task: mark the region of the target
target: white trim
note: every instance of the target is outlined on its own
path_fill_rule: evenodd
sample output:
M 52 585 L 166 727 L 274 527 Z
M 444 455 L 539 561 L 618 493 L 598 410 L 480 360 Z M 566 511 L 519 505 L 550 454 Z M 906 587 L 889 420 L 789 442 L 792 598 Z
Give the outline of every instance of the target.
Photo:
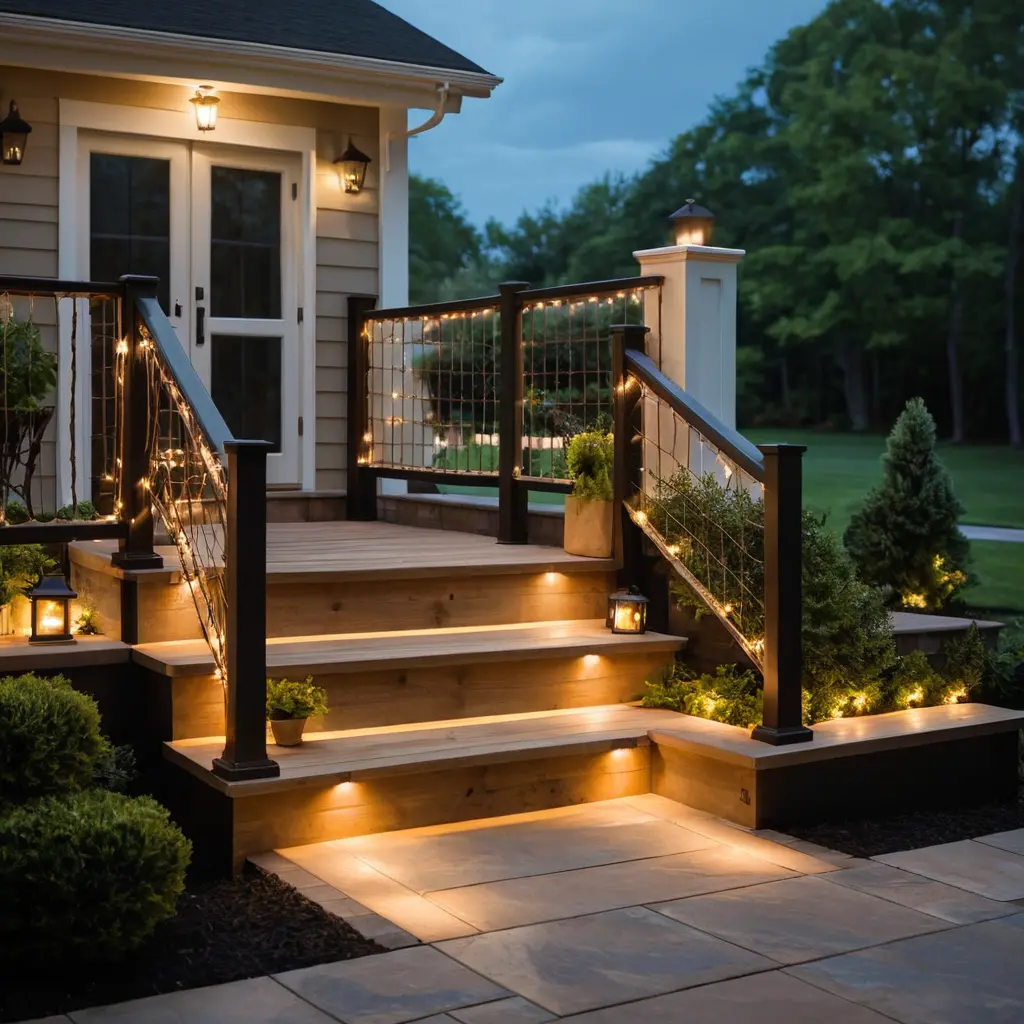
M 691 259 L 712 262 L 738 263 L 745 254 L 745 250 L 686 244 L 634 251 L 634 258 L 648 263 L 671 262 L 681 262 Z
M 382 107 L 380 111 L 379 133 L 380 139 L 380 165 L 382 169 L 379 187 L 379 304 L 383 309 L 408 306 L 409 271 L 409 219 L 408 140 L 406 136 L 407 109 L 395 107 Z M 386 159 L 389 148 L 392 160 Z
M 0 34 L 5 40 L 5 62 L 35 67 L 55 67 L 61 70 L 130 75 L 159 80 L 168 74 L 178 79 L 236 79 L 252 87 L 371 103 L 407 101 L 407 105 L 433 107 L 438 85 L 445 81 L 464 95 L 486 98 L 502 80 L 488 73 L 439 68 L 423 65 L 233 40 L 224 40 L 0 12 Z
M 316 490 L 316 434 L 317 420 L 316 397 L 316 347 L 317 291 L 316 279 L 317 257 L 316 253 L 317 227 L 316 186 L 317 161 L 315 138 L 313 145 L 302 152 L 302 166 L 299 183 L 299 216 L 301 223 L 303 252 L 299 288 L 300 301 L 303 308 L 303 322 L 298 326 L 300 355 L 300 414 L 303 418 L 303 435 L 299 438 L 301 486 L 304 491 Z

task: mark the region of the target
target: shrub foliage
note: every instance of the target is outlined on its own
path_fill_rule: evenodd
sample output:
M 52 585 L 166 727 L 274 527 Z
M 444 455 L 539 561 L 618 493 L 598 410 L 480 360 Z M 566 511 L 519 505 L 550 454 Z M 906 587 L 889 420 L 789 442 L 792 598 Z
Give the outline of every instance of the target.
M 883 458 L 883 482 L 868 494 L 864 504 L 853 517 L 843 537 L 862 579 L 885 590 L 892 604 L 931 612 L 946 607 L 970 581 L 968 576 L 969 544 L 958 528 L 958 519 L 964 510 L 955 494 L 950 476 L 935 454 L 936 425 L 922 399 L 911 399 L 891 431 Z
M 611 501 L 613 497 L 612 472 L 614 457 L 614 435 L 592 431 L 576 434 L 569 443 L 567 453 L 567 469 L 569 477 L 573 482 L 573 496 L 582 501 Z
M 5 910 L 0 916 L 0 947 L 8 954 L 28 961 L 43 958 L 93 960 L 114 958 L 135 948 L 148 937 L 159 922 L 171 915 L 183 886 L 191 849 L 188 841 L 168 819 L 167 811 L 149 797 L 130 798 L 99 789 L 39 799 L 0 816 L 0 888 L 5 894 Z

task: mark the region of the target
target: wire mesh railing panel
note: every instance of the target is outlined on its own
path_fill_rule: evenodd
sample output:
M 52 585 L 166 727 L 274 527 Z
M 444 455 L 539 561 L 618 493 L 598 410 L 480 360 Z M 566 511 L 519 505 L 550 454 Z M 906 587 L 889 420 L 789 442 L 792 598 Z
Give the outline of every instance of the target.
M 642 487 L 628 499 L 632 517 L 690 587 L 676 587 L 676 596 L 701 611 L 703 605 L 714 612 L 759 668 L 762 664 L 765 622 L 764 587 L 764 497 L 762 484 L 654 393 L 644 388 L 641 400 L 643 429 L 640 439 L 643 455 Z M 640 386 L 634 378 L 629 386 Z
M 227 532 L 227 477 L 221 457 L 205 436 L 188 403 L 143 326 L 141 348 L 147 367 L 147 449 L 150 454 L 148 486 L 154 509 L 177 550 L 182 570 L 182 585 L 189 588 L 205 638 L 212 650 L 218 678 L 225 679 L 226 610 L 225 547 Z M 123 374 L 128 348 L 118 349 L 117 375 Z
M 116 379 L 115 370 L 118 342 L 124 337 L 121 319 L 121 302 L 115 298 L 97 297 L 90 303 L 90 399 L 91 421 L 89 486 L 92 500 L 99 514 L 106 516 L 113 515 L 115 498 L 114 485 L 115 465 L 117 457 L 116 416 Z
M 553 296 L 537 301 L 526 300 L 522 316 L 522 342 L 524 349 L 523 444 L 523 473 L 532 477 L 563 481 L 567 479 L 566 449 L 572 437 L 584 431 L 611 432 L 613 415 L 611 325 L 644 323 L 644 287 L 581 295 Z
M 433 315 L 390 318 L 383 314 L 365 320 L 364 337 L 369 349 L 368 396 L 368 429 L 361 463 L 371 467 L 496 476 L 498 468 L 498 429 L 502 383 L 500 377 L 500 315 L 496 306 L 480 304 Z

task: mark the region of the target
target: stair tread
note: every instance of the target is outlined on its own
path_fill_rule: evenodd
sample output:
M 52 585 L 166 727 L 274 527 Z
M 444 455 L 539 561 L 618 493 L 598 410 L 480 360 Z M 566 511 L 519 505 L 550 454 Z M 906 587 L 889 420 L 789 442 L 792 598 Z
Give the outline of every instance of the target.
M 495 660 L 511 655 L 527 660 L 567 653 L 580 656 L 607 653 L 625 654 L 633 650 L 675 652 L 685 644 L 685 638 L 650 632 L 642 635 L 611 634 L 603 620 L 571 620 L 551 622 L 291 637 L 267 639 L 267 670 L 315 671 L 329 665 L 334 672 L 363 671 L 376 667 L 399 668 L 423 663 L 454 664 Z M 213 671 L 213 658 L 204 640 L 185 640 L 137 645 L 133 650 L 133 660 L 161 674 L 173 676 L 205 674 Z
M 608 705 L 588 708 L 548 711 L 311 734 L 297 748 L 271 747 L 268 753 L 280 764 L 281 776 L 277 779 L 235 783 L 212 780 L 217 787 L 238 796 L 316 782 L 332 775 L 340 781 L 356 781 L 447 767 L 612 750 L 620 746 L 646 744 L 649 729 L 670 726 L 679 716 L 674 712 L 640 708 L 629 705 Z M 222 736 L 172 742 L 165 745 L 166 756 L 205 778 L 213 758 L 221 756 L 224 742 Z

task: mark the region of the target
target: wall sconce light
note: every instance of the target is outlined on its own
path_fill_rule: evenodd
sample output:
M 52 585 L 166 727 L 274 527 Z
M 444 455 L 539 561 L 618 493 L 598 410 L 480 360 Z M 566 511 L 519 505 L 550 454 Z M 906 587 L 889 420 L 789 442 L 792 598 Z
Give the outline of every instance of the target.
M 9 111 L 7 117 L 0 121 L 0 164 L 12 166 L 21 165 L 27 144 L 27 136 L 32 130 L 31 126 L 20 117 L 16 101 L 12 100 L 9 105 Z
M 78 594 L 70 589 L 62 576 L 48 576 L 42 578 L 37 586 L 28 593 L 31 604 L 31 633 L 29 639 L 29 644 L 67 644 L 76 642 L 70 630 L 70 603 Z
M 338 167 L 339 182 L 344 192 L 352 194 L 358 193 L 362 190 L 368 165 L 371 161 L 371 158 L 356 148 L 350 139 L 347 148 L 333 163 Z
M 646 629 L 648 599 L 640 593 L 636 587 L 632 587 L 627 591 L 618 591 L 609 597 L 606 625 L 616 634 L 644 634 Z
M 671 215 L 669 219 L 673 226 L 675 245 L 709 245 L 713 234 L 715 217 L 711 211 L 699 205 L 692 199 L 688 199 L 685 204 Z
M 190 100 L 194 107 L 198 131 L 204 132 L 216 130 L 217 110 L 220 100 L 217 96 L 213 95 L 213 87 L 204 85 L 197 88 L 196 93 Z

